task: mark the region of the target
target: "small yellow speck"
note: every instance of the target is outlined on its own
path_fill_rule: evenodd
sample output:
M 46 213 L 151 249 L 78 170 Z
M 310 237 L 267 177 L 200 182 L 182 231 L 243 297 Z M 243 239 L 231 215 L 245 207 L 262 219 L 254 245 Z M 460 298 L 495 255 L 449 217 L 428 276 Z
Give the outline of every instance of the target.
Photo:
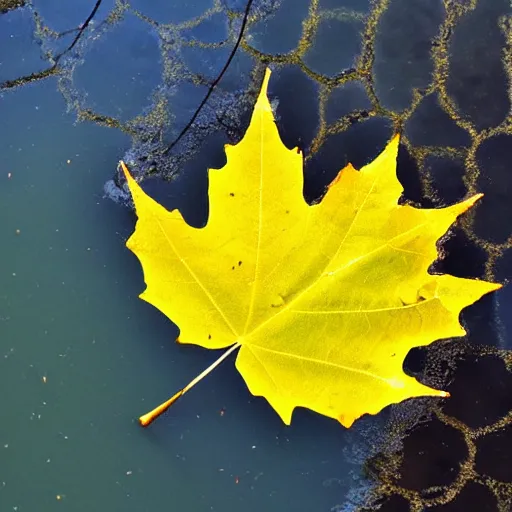
M 69 158 L 67 161 L 67 164 L 71 164 L 71 160 Z
M 44 376 L 42 378 L 43 383 L 47 384 L 46 383 L 47 381 L 47 377 L 45 376 Z

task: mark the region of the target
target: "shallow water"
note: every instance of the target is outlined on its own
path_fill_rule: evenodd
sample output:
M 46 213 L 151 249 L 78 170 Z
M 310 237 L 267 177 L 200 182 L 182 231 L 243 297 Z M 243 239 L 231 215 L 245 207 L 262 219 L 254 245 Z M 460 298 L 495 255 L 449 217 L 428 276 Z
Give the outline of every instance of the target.
M 96 41 L 91 37 L 74 74 L 77 97 L 69 97 L 70 86 L 54 77 L 0 92 L 0 203 L 2 238 L 0 289 L 0 376 L 2 419 L 0 426 L 0 510 L 37 511 L 69 510 L 73 512 L 115 510 L 126 512 L 164 510 L 243 512 L 280 510 L 303 512 L 355 510 L 371 483 L 365 479 L 364 463 L 385 438 L 388 410 L 377 417 L 363 418 L 349 432 L 330 420 L 302 410 L 296 411 L 292 427 L 285 427 L 264 399 L 252 397 L 229 359 L 149 429 L 139 428 L 136 418 L 174 393 L 218 357 L 217 353 L 175 344 L 177 327 L 137 296 L 145 288 L 139 263 L 124 246 L 136 220 L 129 208 L 104 197 L 103 185 L 114 176 L 117 163 L 134 145 L 123 130 L 75 120 L 77 104 L 125 122 L 152 104 L 151 93 L 159 83 L 162 63 L 155 33 L 130 13 L 121 28 L 115 27 Z M 332 133 L 306 166 L 306 196 L 315 197 L 348 159 L 359 166 L 377 153 L 392 132 L 391 121 L 382 112 L 342 133 Z M 270 92 L 277 98 L 283 138 L 288 144 L 312 144 L 319 124 L 318 86 L 292 65 L 276 70 Z M 189 222 L 200 225 L 206 214 L 206 168 L 222 161 L 223 136 L 213 133 L 170 186 L 149 179 L 146 186 L 168 205 L 180 207 Z M 0 83 L 47 67 L 33 36 L 32 13 L 20 8 L 0 15 Z M 510 315 L 511 287 L 507 286 L 493 299 L 466 317 L 473 341 L 510 348 Z M 355 34 L 339 59 L 322 58 L 322 46 L 338 44 L 331 27 L 344 21 L 321 24 L 321 39 L 305 53 L 304 62 L 329 78 L 353 64 L 350 52 L 359 52 L 360 35 Z M 404 70 L 374 67 L 383 104 L 399 109 L 409 102 L 411 88 L 429 81 L 429 64 L 419 72 L 407 67 L 411 80 L 400 82 L 401 92 L 387 83 Z M 257 50 L 283 52 L 297 45 L 308 2 L 302 2 L 273 46 L 264 21 L 256 23 L 248 37 Z M 370 109 L 368 97 L 359 83 L 341 84 L 326 97 L 328 124 L 352 111 Z M 61 32 L 82 22 L 92 7 L 88 0 L 75 1 L 73 9 L 62 9 L 61 2 L 34 2 L 48 24 Z M 464 275 L 483 275 L 485 264 L 471 242 L 454 247 L 446 264 Z M 212 1 L 179 2 L 181 9 L 170 10 L 166 2 L 153 3 L 148 16 L 162 15 L 162 20 L 180 22 L 204 11 Z M 436 133 L 435 106 L 428 106 L 406 125 L 408 137 L 420 146 Z M 492 188 L 492 172 L 499 173 L 505 149 L 493 161 L 482 154 L 482 162 L 491 162 L 479 184 L 506 214 L 507 200 Z M 202 97 L 196 90 L 189 105 L 175 101 L 175 130 L 179 130 Z M 467 192 L 461 176 L 451 182 L 443 176 L 439 189 L 455 201 Z M 494 273 L 500 281 L 510 277 L 510 258 L 498 257 Z M 430 177 L 420 176 L 436 194 L 436 161 L 426 159 Z M 412 170 L 405 192 L 414 197 L 415 171 L 403 158 L 403 169 Z M 204 32 L 213 41 L 224 22 L 214 21 Z M 189 65 L 208 68 L 211 63 L 189 53 Z M 355 2 L 323 1 L 322 6 L 354 8 Z M 247 55 L 234 68 L 248 81 Z M 115 3 L 104 1 L 96 19 L 101 20 Z M 489 238 L 500 239 L 500 223 L 493 224 Z M 425 16 L 432 23 L 440 23 L 438 8 Z M 424 58 L 423 45 L 414 46 L 418 63 Z M 382 30 L 393 31 L 392 18 L 385 18 Z M 211 70 L 213 75 L 226 56 L 222 53 Z M 383 51 L 394 51 L 381 33 Z M 345 39 L 360 26 L 353 21 Z M 368 10 L 367 2 L 360 2 L 361 14 Z M 501 320 L 491 325 L 496 310 Z M 273 23 L 285 18 L 280 10 Z M 54 43 L 65 47 L 70 38 Z M 443 151 L 436 158 L 452 158 Z M 388 12 L 399 17 L 399 8 Z

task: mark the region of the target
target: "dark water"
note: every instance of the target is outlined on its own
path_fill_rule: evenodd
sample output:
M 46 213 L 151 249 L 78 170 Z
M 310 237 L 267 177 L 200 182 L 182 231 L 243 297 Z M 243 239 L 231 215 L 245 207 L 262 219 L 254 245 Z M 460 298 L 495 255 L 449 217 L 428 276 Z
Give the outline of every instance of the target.
M 175 345 L 176 326 L 137 297 L 144 287 L 139 263 L 124 245 L 136 222 L 130 209 L 105 197 L 104 186 L 114 175 L 119 158 L 140 156 L 146 147 L 125 122 L 142 113 L 147 130 L 164 127 L 167 142 L 180 131 L 203 96 L 207 86 L 179 82 L 174 90 L 165 70 L 172 58 L 163 52 L 158 30 L 134 10 L 165 23 L 183 23 L 213 8 L 214 13 L 192 27 L 181 27 L 187 38 L 199 38 L 212 47 L 186 47 L 180 57 L 190 70 L 211 78 L 220 70 L 232 45 L 214 46 L 228 34 L 224 4 L 240 13 L 244 1 L 133 2 L 127 11 L 121 2 L 103 1 L 83 40 L 62 60 L 64 73 L 13 88 L 9 81 L 50 67 L 39 46 L 59 52 L 70 46 L 76 31 L 54 40 L 38 30 L 34 10 L 50 28 L 61 33 L 84 22 L 95 3 L 87 0 L 35 2 L 0 15 L 0 203 L 2 238 L 0 285 L 0 405 L 0 511 L 209 511 L 353 511 L 374 485 L 369 457 L 380 451 L 398 420 L 387 421 L 391 411 L 359 421 L 349 432 L 333 421 L 299 410 L 286 428 L 264 400 L 252 397 L 229 360 L 148 430 L 141 429 L 135 418 L 175 392 L 219 356 L 201 349 Z M 470 222 L 454 234 L 443 268 L 453 274 L 507 280 L 511 276 L 510 180 L 509 101 L 503 52 L 506 30 L 498 24 L 511 15 L 507 2 L 482 0 L 455 20 L 446 87 L 427 89 L 441 77 L 444 64 L 430 57 L 440 27 L 451 15 L 440 1 L 394 1 L 377 3 L 348 1 L 292 2 L 257 2 L 259 11 L 276 15 L 255 20 L 248 31 L 247 44 L 225 81 L 220 105 L 235 105 L 238 75 L 242 94 L 252 82 L 250 72 L 260 53 L 290 55 L 275 65 L 270 93 L 278 103 L 279 123 L 285 143 L 307 147 L 306 196 L 313 199 L 348 160 L 359 166 L 375 156 L 399 124 L 392 125 L 401 115 L 406 136 L 399 167 L 409 200 L 428 206 L 459 200 L 469 191 L 484 190 L 487 199 Z M 222 162 L 222 144 L 230 138 L 206 119 L 207 138 L 194 131 L 173 157 L 184 165 L 171 185 L 147 179 L 148 188 L 168 204 L 179 206 L 192 222 L 200 223 L 206 214 L 206 168 Z M 479 372 L 456 365 L 462 380 L 478 374 L 479 383 L 466 402 L 455 400 L 445 414 L 460 417 L 472 409 L 486 425 L 510 416 L 512 387 L 503 363 L 509 357 L 496 350 L 494 363 Z M 407 462 L 400 467 L 407 476 L 391 482 L 406 490 L 453 484 L 449 478 L 440 482 L 442 459 L 452 447 L 455 454 L 447 466 L 456 476 L 466 444 L 457 437 L 437 456 L 424 461 L 417 453 L 437 454 L 435 446 L 444 431 L 434 423 L 425 437 L 418 434 L 405 446 Z M 511 286 L 506 286 L 497 295 L 465 313 L 471 344 L 511 349 Z M 365 40 L 364 31 L 376 21 L 374 66 L 355 59 Z M 477 470 L 508 488 L 510 476 L 485 468 L 507 466 L 512 457 L 505 449 L 504 462 L 480 462 Z M 345 81 L 343 73 L 358 65 L 372 73 L 371 86 L 362 80 Z M 304 21 L 322 13 L 314 40 L 303 39 Z M 160 94 L 169 100 L 170 119 L 151 116 Z M 395 491 L 387 510 L 407 510 L 407 492 Z M 483 389 L 500 399 L 481 411 L 474 397 Z M 110 27 L 101 23 L 114 7 L 125 14 Z M 492 442 L 492 431 L 478 443 L 482 451 Z M 449 350 L 438 358 L 458 360 Z M 300 47 L 300 60 L 289 53 Z M 461 483 L 447 503 L 465 486 Z M 473 429 L 469 416 L 461 419 Z

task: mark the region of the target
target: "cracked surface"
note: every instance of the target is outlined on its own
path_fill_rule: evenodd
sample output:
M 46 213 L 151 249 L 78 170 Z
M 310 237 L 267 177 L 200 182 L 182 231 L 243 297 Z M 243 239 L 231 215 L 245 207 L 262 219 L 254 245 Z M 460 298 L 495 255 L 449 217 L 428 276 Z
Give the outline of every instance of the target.
M 512 123 L 510 102 L 512 77 L 512 12 L 508 0 L 315 0 L 301 1 L 255 0 L 239 52 L 190 130 L 168 155 L 161 154 L 187 122 L 225 62 L 239 33 L 245 1 L 238 0 L 191 1 L 177 16 L 163 1 L 150 8 L 137 0 L 104 2 L 95 19 L 71 51 L 65 52 L 79 28 L 56 29 L 39 1 L 0 0 L 0 22 L 29 14 L 33 24 L 33 36 L 46 65 L 25 76 L 0 74 L 0 93 L 57 75 L 60 91 L 77 118 L 126 132 L 133 142 L 125 158 L 137 174 L 149 181 L 178 177 L 188 162 L 210 152 L 222 160 L 223 143 L 236 142 L 244 130 L 266 65 L 274 70 L 270 91 L 276 106 L 282 138 L 288 146 L 298 145 L 305 150 L 305 195 L 309 201 L 319 198 L 332 178 L 350 160 L 357 168 L 374 158 L 394 132 L 402 132 L 398 171 L 405 188 L 404 200 L 426 207 L 446 205 L 478 192 L 485 192 L 485 199 L 463 219 L 441 245 L 442 258 L 435 266 L 435 270 L 507 283 L 495 298 L 486 298 L 462 314 L 470 332 L 468 343 L 439 343 L 424 353 L 419 375 L 452 393 L 452 398 L 441 405 L 426 401 L 412 422 L 397 414 L 393 434 L 403 438 L 403 442 L 367 463 L 376 483 L 368 510 L 466 510 L 478 503 L 478 510 L 509 511 L 512 507 L 512 401 L 512 391 L 511 324 L 512 227 Z M 87 77 L 115 65 L 116 59 L 133 59 L 126 77 L 112 73 L 106 92 L 94 90 Z M 143 108 L 132 99 L 149 97 Z

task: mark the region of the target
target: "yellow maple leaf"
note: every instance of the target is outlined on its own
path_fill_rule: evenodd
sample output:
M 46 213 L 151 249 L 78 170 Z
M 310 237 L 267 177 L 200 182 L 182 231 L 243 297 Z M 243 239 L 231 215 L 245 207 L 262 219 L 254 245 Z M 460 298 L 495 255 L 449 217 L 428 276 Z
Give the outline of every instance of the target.
M 138 215 L 136 230 L 126 244 L 140 259 L 147 287 L 140 297 L 156 307 L 176 323 L 180 330 L 179 342 L 196 344 L 211 349 L 230 348 L 220 359 L 169 400 L 139 420 L 145 426 L 237 348 L 236 366 L 253 394 L 265 397 L 286 424 L 290 424 L 294 407 L 301 406 L 333 418 L 348 427 L 364 413 L 376 414 L 387 405 L 418 396 L 449 396 L 444 392 L 427 387 L 403 372 L 403 360 L 412 347 L 426 345 L 438 339 L 465 335 L 459 320 L 460 310 L 501 285 L 483 281 L 428 274 L 428 268 L 437 257 L 436 242 L 460 214 L 470 208 L 481 195 L 476 195 L 456 205 L 439 209 L 420 209 L 397 203 L 403 189 L 396 176 L 397 135 L 374 161 L 358 171 L 348 164 L 338 175 L 318 204 L 308 205 L 303 196 L 303 156 L 297 149 L 288 150 L 281 142 L 266 92 L 270 74 L 268 70 L 247 131 L 238 145 L 226 146 L 227 163 L 221 170 L 209 170 L 209 220 L 204 228 L 189 227 L 178 210 L 168 211 L 144 193 L 122 162 Z

